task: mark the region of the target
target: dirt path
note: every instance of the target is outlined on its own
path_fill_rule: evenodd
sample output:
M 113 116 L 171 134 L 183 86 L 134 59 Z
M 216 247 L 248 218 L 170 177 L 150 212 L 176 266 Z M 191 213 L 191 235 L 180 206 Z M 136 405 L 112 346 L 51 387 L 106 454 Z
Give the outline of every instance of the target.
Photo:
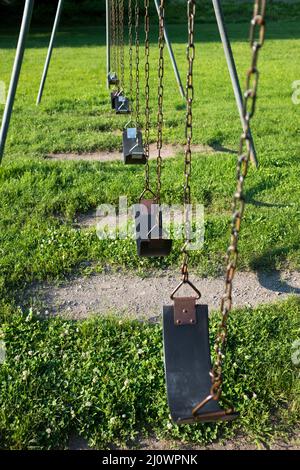
M 154 451 L 159 450 L 189 450 L 193 451 L 204 450 L 300 450 L 300 433 L 299 429 L 295 429 L 287 439 L 277 439 L 269 446 L 263 443 L 258 446 L 248 438 L 242 435 L 239 435 L 232 439 L 229 439 L 224 442 L 215 442 L 204 447 L 196 444 L 187 444 L 180 441 L 165 440 L 159 439 L 153 436 L 148 438 L 139 437 L 136 442 L 135 448 L 142 450 Z M 87 443 L 83 438 L 76 436 L 71 436 L 69 443 L 69 450 L 91 450 Z M 124 450 L 131 450 L 129 448 Z
M 50 285 L 38 285 L 31 288 L 27 294 L 33 301 L 39 305 L 42 312 L 52 315 L 63 314 L 70 318 L 80 319 L 85 318 L 92 314 L 106 314 L 111 311 L 120 314 L 128 314 L 134 318 L 147 318 L 154 321 L 159 318 L 162 306 L 170 302 L 169 296 L 179 279 L 178 273 L 166 270 L 163 274 L 157 273 L 143 279 L 132 274 L 102 274 L 74 279 L 60 286 Z M 239 306 L 254 306 L 259 304 L 273 302 L 290 294 L 300 294 L 300 272 L 274 272 L 272 273 L 237 273 L 234 285 L 234 305 Z M 201 289 L 203 302 L 208 303 L 210 308 L 218 308 L 224 287 L 224 278 L 208 279 L 201 279 L 193 278 L 194 283 Z
M 46 158 L 50 160 L 63 161 L 97 161 L 104 162 L 121 161 L 123 157 L 121 151 L 116 150 L 111 152 L 107 151 L 100 151 L 92 153 L 80 154 L 72 153 L 50 154 Z M 235 152 L 232 150 L 224 148 L 221 146 L 217 146 L 213 147 L 206 145 L 193 145 L 193 153 L 217 153 L 221 152 L 226 153 L 230 153 L 234 154 Z M 183 153 L 184 149 L 184 145 L 173 145 L 169 144 L 163 146 L 162 153 L 162 158 L 172 158 L 178 155 Z M 157 148 L 156 144 L 150 144 L 150 159 L 157 159 Z

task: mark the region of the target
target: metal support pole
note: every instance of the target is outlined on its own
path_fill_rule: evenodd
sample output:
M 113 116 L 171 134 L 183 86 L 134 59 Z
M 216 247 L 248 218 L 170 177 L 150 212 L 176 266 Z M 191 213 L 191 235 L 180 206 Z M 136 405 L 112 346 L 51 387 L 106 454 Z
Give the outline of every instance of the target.
M 169 53 L 172 64 L 179 89 L 182 98 L 186 97 L 185 96 L 185 94 L 180 75 L 174 54 L 171 43 L 170 43 L 167 31 L 165 26 L 164 33 L 164 35 L 166 43 Z M 158 15 L 159 13 L 159 7 L 158 0 L 154 0 L 155 5 L 157 10 Z
M 111 71 L 111 53 L 110 34 L 110 0 L 106 0 L 106 54 L 107 74 L 107 87 L 109 90 L 109 83 L 108 76 Z
M 230 42 L 227 31 L 225 26 L 225 22 L 221 4 L 220 0 L 212 0 L 216 18 L 223 46 L 228 67 L 231 79 L 235 97 L 243 129 L 244 131 L 246 127 L 244 118 L 243 107 L 243 98 L 235 63 Z M 250 129 L 250 135 L 251 157 L 253 163 L 257 168 L 258 164 L 253 138 Z
M 50 63 L 55 39 L 60 20 L 63 4 L 63 0 L 59 0 L 52 32 L 48 49 L 48 51 L 44 67 L 41 81 L 38 95 L 37 99 L 36 104 L 39 105 L 41 101 L 47 76 Z
M 32 15 L 34 4 L 34 0 L 26 0 L 23 13 L 23 17 L 19 37 L 14 63 L 7 99 L 3 116 L 0 134 L 0 164 L 2 159 L 3 155 L 8 131 L 13 108 L 16 93 L 21 70 L 24 55 L 25 45 L 26 39 L 29 31 Z

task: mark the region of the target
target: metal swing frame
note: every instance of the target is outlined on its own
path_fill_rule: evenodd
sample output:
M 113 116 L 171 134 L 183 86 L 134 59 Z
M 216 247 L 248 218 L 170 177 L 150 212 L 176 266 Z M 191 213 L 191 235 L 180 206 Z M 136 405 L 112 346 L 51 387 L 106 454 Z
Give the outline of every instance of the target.
M 1 163 L 4 151 L 8 132 L 15 98 L 22 65 L 27 37 L 30 27 L 34 4 L 34 0 L 25 0 L 23 15 L 15 57 L 11 78 L 2 121 L 0 133 L 0 163 Z

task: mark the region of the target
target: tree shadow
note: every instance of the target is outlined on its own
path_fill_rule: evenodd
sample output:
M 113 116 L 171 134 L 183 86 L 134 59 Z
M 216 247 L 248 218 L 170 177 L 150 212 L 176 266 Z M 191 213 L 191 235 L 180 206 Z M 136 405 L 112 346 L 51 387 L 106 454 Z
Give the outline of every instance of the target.
M 251 204 L 257 207 L 275 208 L 284 208 L 289 206 L 285 204 L 270 203 L 257 200 L 252 198 L 253 199 L 248 199 L 248 204 Z
M 100 26 L 86 24 L 76 25 L 61 25 L 57 34 L 55 44 L 55 49 L 70 47 L 78 47 L 105 46 L 106 42 L 105 29 L 105 20 L 99 19 Z M 278 39 L 285 40 L 293 39 L 295 40 L 300 38 L 300 31 L 297 21 L 285 21 L 283 28 L 281 22 L 271 21 L 268 25 L 268 40 Z M 32 49 L 47 48 L 49 43 L 50 36 L 54 19 L 54 14 L 47 24 L 39 27 L 31 26 L 30 33 L 26 46 L 27 49 Z M 211 43 L 220 42 L 220 35 L 214 18 L 212 23 L 201 23 L 201 28 L 197 23 L 196 38 L 196 43 Z M 16 21 L 14 28 L 5 28 L 2 25 L 1 34 L 1 47 L 5 49 L 15 49 L 21 21 Z M 166 18 L 170 39 L 173 45 L 179 45 L 186 44 L 186 23 L 181 23 L 175 24 Z M 248 23 L 236 23 L 232 21 L 227 24 L 231 43 L 248 41 Z M 152 48 L 156 49 L 158 30 L 156 22 L 152 27 L 150 34 L 150 42 Z M 141 26 L 140 35 L 141 44 L 144 40 L 144 33 Z M 128 42 L 128 33 L 126 28 L 124 38 L 126 45 Z M 184 55 L 185 48 L 181 51 Z
M 238 153 L 237 151 L 229 148 L 222 145 L 221 142 L 213 140 L 209 140 L 208 145 L 216 152 L 225 153 L 235 155 L 239 154 Z
M 294 249 L 299 249 L 300 244 L 295 244 L 292 246 L 276 247 L 265 252 L 258 256 L 254 257 L 250 264 L 251 269 L 257 272 L 257 277 L 261 286 L 270 291 L 278 292 L 284 294 L 293 294 L 300 295 L 300 285 L 299 287 L 291 285 L 288 280 L 282 279 L 281 273 L 276 266 L 278 258 L 286 258 L 289 252 Z M 268 266 L 268 271 L 264 270 L 264 266 Z
M 277 183 L 270 184 L 270 181 L 266 182 L 265 180 L 262 180 L 255 185 L 248 189 L 247 188 L 246 197 L 246 203 L 249 204 L 253 205 L 257 207 L 276 208 L 284 208 L 288 207 L 288 204 L 269 202 L 262 201 L 255 198 L 256 195 L 264 191 L 268 188 L 268 190 L 271 190 L 277 187 Z

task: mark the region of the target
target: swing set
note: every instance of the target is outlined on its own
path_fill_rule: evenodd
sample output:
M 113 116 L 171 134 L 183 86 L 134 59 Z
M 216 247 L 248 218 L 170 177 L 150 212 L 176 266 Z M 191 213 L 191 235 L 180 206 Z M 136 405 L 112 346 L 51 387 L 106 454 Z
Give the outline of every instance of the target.
M 227 340 L 227 322 L 232 306 L 232 296 L 233 282 L 238 260 L 238 240 L 245 206 L 244 185 L 250 160 L 257 166 L 257 161 L 250 129 L 250 123 L 255 111 L 259 73 L 257 67 L 259 52 L 264 42 L 266 1 L 254 0 L 254 10 L 250 31 L 250 43 L 252 51 L 251 67 L 247 73 L 246 91 L 242 97 L 231 49 L 224 23 L 220 2 L 213 1 L 219 28 L 241 118 L 243 129 L 240 141 L 237 169 L 237 187 L 233 198 L 231 240 L 227 252 L 227 263 L 225 289 L 221 302 L 221 321 L 215 344 L 215 361 L 212 365 L 209 340 L 209 314 L 207 305 L 198 303 L 202 294 L 189 279 L 189 263 L 190 227 L 188 208 L 192 203 L 190 180 L 192 172 L 192 152 L 193 120 L 195 44 L 194 35 L 196 0 L 187 0 L 188 37 L 187 56 L 188 68 L 185 98 L 186 102 L 186 122 L 185 127 L 186 143 L 184 171 L 185 238 L 182 250 L 183 260 L 181 269 L 182 279 L 170 296 L 173 305 L 163 306 L 163 328 L 165 372 L 169 407 L 173 421 L 179 424 L 190 424 L 200 422 L 231 421 L 239 417 L 232 406 L 221 399 L 223 379 L 222 375 L 225 347 Z M 158 9 L 159 21 L 159 39 L 158 86 L 156 191 L 150 186 L 149 147 L 150 108 L 149 63 L 149 0 L 144 0 L 145 20 L 145 142 L 143 143 L 140 121 L 139 56 L 139 9 L 137 0 L 135 4 L 136 86 L 135 119 L 130 121 L 123 131 L 123 156 L 125 164 L 145 164 L 145 187 L 139 199 L 139 210 L 136 215 L 139 221 L 136 225 L 137 234 L 140 233 L 140 225 L 146 227 L 146 237 L 137 238 L 138 256 L 156 257 L 168 256 L 172 248 L 172 241 L 163 237 L 161 202 L 161 175 L 162 169 L 164 82 L 165 10 L 164 0 L 160 0 Z M 124 17 L 115 8 L 115 0 L 111 0 L 112 7 L 111 16 L 113 57 L 112 70 L 108 70 L 108 85 L 116 87 L 116 96 L 121 96 L 126 99 L 128 114 L 132 108 L 133 58 L 132 49 L 132 4 L 128 1 L 129 15 L 129 56 L 130 78 L 130 103 L 124 93 L 124 53 L 123 34 L 115 31 L 116 23 L 121 30 L 124 26 L 117 20 Z M 183 286 L 189 286 L 194 293 L 190 297 L 176 296 Z M 119 47 L 115 37 L 121 38 Z M 118 114 L 118 105 L 115 101 L 115 109 Z M 129 127 L 133 120 L 135 127 Z M 123 0 L 118 6 L 123 8 Z
M 112 110 L 121 115 L 128 114 L 130 119 L 123 129 L 123 162 L 127 165 L 145 165 L 144 187 L 138 201 L 136 215 L 137 251 L 139 257 L 167 257 L 172 251 L 172 239 L 165 238 L 161 205 L 164 98 L 165 46 L 167 44 L 180 92 L 186 102 L 184 174 L 184 240 L 182 249 L 181 280 L 170 296 L 173 305 L 163 306 L 163 329 L 165 372 L 169 407 L 173 421 L 179 424 L 234 420 L 238 415 L 230 404 L 226 404 L 222 394 L 224 356 L 228 333 L 228 320 L 232 307 L 233 282 L 238 260 L 238 242 L 245 205 L 244 185 L 250 162 L 257 164 L 256 154 L 250 128 L 250 123 L 255 112 L 259 74 L 258 67 L 259 52 L 264 43 L 266 0 L 253 0 L 254 6 L 250 27 L 251 64 L 247 73 L 245 93 L 242 94 L 219 0 L 212 0 L 230 74 L 243 130 L 240 140 L 237 163 L 236 184 L 232 207 L 232 219 L 230 243 L 226 253 L 227 266 L 225 280 L 225 290 L 221 300 L 221 319 L 215 343 L 215 356 L 212 364 L 209 340 L 209 314 L 207 305 L 199 303 L 202 294 L 190 279 L 189 272 L 190 221 L 188 209 L 192 201 L 191 188 L 194 90 L 195 35 L 196 0 L 187 0 L 187 24 L 188 28 L 186 89 L 184 93 L 175 59 L 166 29 L 164 0 L 154 0 L 159 20 L 158 53 L 158 75 L 156 184 L 154 188 L 150 180 L 150 63 L 150 0 L 144 0 L 145 64 L 145 124 L 142 130 L 140 115 L 140 8 L 138 0 L 127 0 L 128 22 L 129 76 L 128 96 L 125 89 L 125 48 L 124 37 L 125 11 L 124 0 L 106 0 L 107 46 L 107 85 L 114 88 L 110 96 Z M 24 53 L 25 41 L 29 28 L 34 0 L 26 0 L 14 67 L 0 134 L 0 159 L 3 153 Z M 37 101 L 38 105 L 41 101 L 63 4 L 63 0 L 59 1 Z M 181 287 L 189 287 L 193 293 L 189 296 L 180 296 Z M 133 94 L 134 72 L 136 89 Z M 135 49 L 135 72 L 134 67 L 134 45 Z

